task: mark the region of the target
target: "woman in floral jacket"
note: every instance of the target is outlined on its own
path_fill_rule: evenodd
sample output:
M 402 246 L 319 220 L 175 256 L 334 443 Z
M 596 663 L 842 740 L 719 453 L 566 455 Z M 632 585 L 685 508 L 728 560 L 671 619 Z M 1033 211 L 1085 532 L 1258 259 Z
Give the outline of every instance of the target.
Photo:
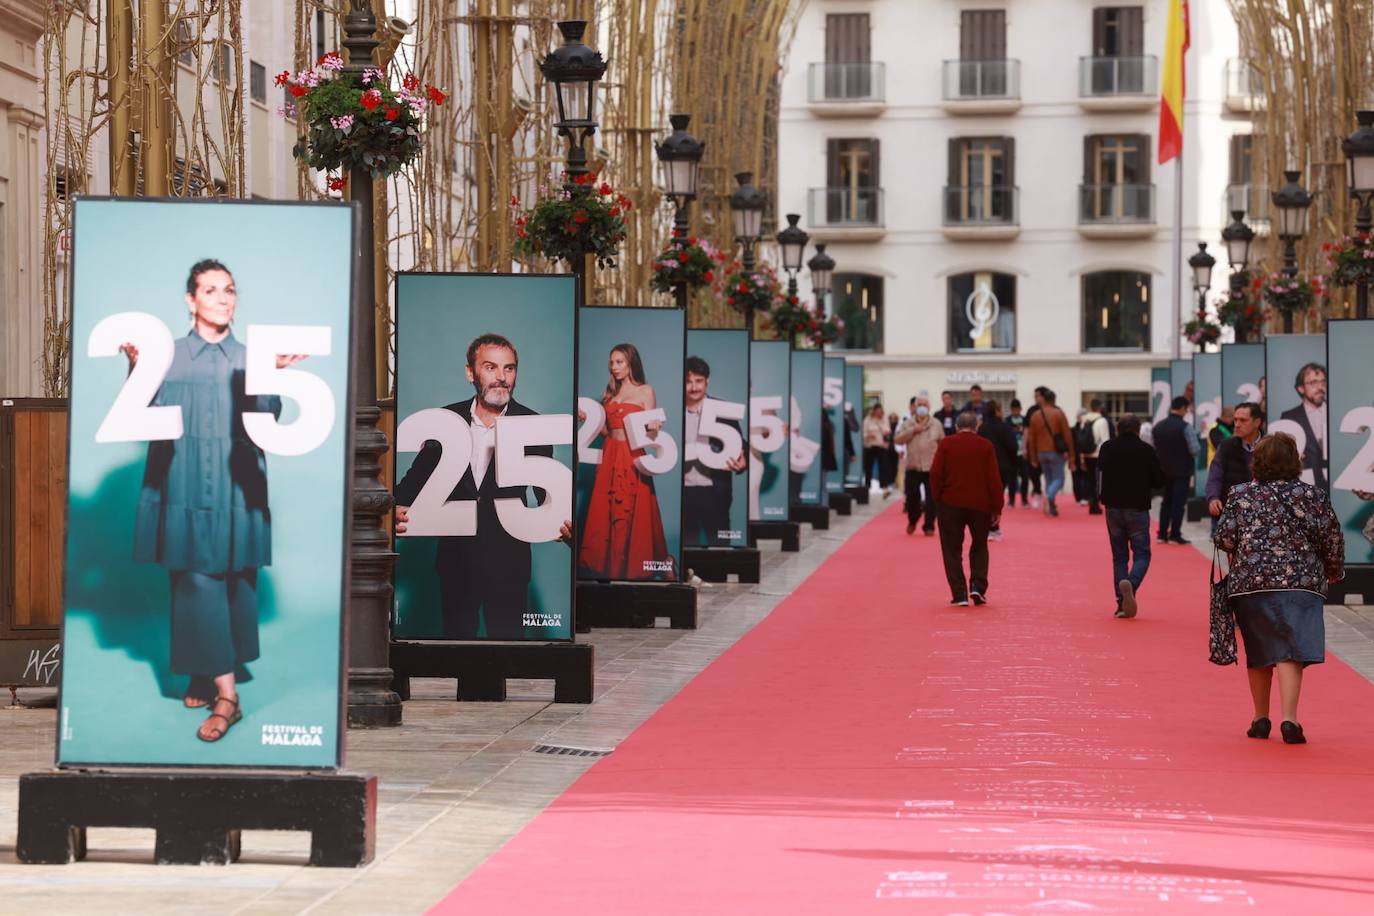
M 1281 734 L 1285 743 L 1300 744 L 1306 740 L 1296 714 L 1305 665 L 1324 662 L 1323 603 L 1328 584 L 1344 576 L 1344 537 L 1325 491 L 1299 481 L 1302 461 L 1293 438 L 1281 432 L 1261 439 L 1253 451 L 1253 481 L 1232 489 L 1214 535 L 1214 544 L 1231 555 L 1227 592 L 1244 644 L 1255 717 L 1247 733 L 1252 738 L 1268 738 L 1272 726 L 1268 716 L 1272 675 L 1277 667 L 1282 710 Z

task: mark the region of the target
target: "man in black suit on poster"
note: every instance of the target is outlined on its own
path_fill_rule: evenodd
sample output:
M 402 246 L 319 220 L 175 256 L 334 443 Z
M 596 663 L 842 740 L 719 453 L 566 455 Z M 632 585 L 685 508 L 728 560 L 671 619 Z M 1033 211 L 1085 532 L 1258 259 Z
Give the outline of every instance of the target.
M 746 471 L 747 459 L 742 449 L 739 454 L 728 458 L 724 470 L 707 467 L 699 459 L 685 460 L 683 467 L 683 544 L 690 546 L 727 546 L 738 539 L 723 537 L 721 533 L 730 531 L 730 510 L 733 499 L 733 475 Z M 701 436 L 698 431 L 702 409 L 707 400 L 710 374 L 709 364 L 699 357 L 689 356 L 685 362 L 685 444 L 697 443 L 697 450 L 712 450 L 712 440 Z M 721 420 L 720 422 L 738 431 L 741 426 L 734 420 Z
M 495 500 L 515 497 L 528 505 L 526 486 L 497 487 L 495 467 L 496 421 L 499 417 L 538 415 L 535 411 L 513 400 L 519 356 L 510 341 L 499 334 L 483 334 L 472 341 L 467 350 L 466 376 L 476 391 L 472 399 L 445 405 L 469 424 L 473 441 L 469 467 L 447 499 L 477 502 L 477 535 L 469 537 L 437 537 L 435 568 L 438 576 L 443 618 L 442 639 L 467 640 L 477 638 L 480 625 L 485 618 L 485 637 L 494 640 L 517 640 L 523 638 L 528 589 L 532 573 L 531 545 L 508 534 L 497 515 Z M 438 464 L 442 452 L 438 442 L 427 441 L 395 489 L 397 533 L 405 533 L 410 507 Z M 552 457 L 552 446 L 528 447 L 527 454 Z M 566 544 L 571 542 L 571 523 L 565 520 L 559 535 Z M 538 505 L 547 497 L 542 489 L 533 488 Z
M 1315 485 L 1327 490 L 1327 372 L 1323 365 L 1316 363 L 1308 363 L 1299 370 L 1295 379 L 1295 388 L 1300 398 L 1299 404 L 1281 414 L 1281 419 L 1297 423 L 1303 430 L 1306 442 L 1302 457 L 1302 468 L 1312 470 Z

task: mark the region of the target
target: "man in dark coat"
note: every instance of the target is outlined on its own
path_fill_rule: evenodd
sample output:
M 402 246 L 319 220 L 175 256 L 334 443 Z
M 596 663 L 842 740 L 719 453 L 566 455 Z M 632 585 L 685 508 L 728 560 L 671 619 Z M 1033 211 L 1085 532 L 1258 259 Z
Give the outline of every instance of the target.
M 1182 537 L 1181 529 L 1191 479 L 1200 447 L 1194 426 L 1183 419 L 1191 404 L 1187 397 L 1177 396 L 1172 399 L 1168 416 L 1153 427 L 1153 443 L 1165 476 L 1164 492 L 1160 508 L 1158 541 L 1180 544 L 1189 543 Z
M 1117 424 L 1117 437 L 1103 443 L 1098 452 L 1096 470 L 1099 475 L 1100 500 L 1105 509 L 1105 519 L 1113 560 L 1113 579 L 1116 602 L 1116 618 L 1132 618 L 1137 614 L 1137 594 L 1150 564 L 1151 552 L 1149 532 L 1151 499 L 1154 490 L 1165 485 L 1165 474 L 1156 451 L 1140 439 L 1141 421 L 1135 416 L 1127 413 Z
M 444 639 L 476 639 L 483 621 L 487 640 L 515 640 L 523 638 L 528 588 L 532 573 L 531 545 L 507 533 L 496 511 L 496 500 L 515 499 L 527 504 L 528 486 L 497 487 L 495 464 L 496 422 L 501 417 L 538 415 L 535 411 L 513 400 L 518 358 L 511 341 L 497 334 L 485 334 L 472 341 L 467 350 L 466 375 L 477 393 L 473 399 L 445 405 L 469 425 L 473 439 L 469 466 L 446 499 L 476 503 L 477 535 L 437 537 L 435 568 L 440 589 Z M 404 534 L 410 521 L 409 510 L 439 463 L 442 450 L 438 441 L 427 441 L 395 489 L 397 534 Z M 551 446 L 528 447 L 527 454 L 552 457 Z M 571 541 L 571 523 L 565 520 L 559 537 L 566 542 Z M 548 494 L 535 487 L 535 500 L 541 505 Z
M 1253 447 L 1262 434 L 1265 415 L 1259 405 L 1252 402 L 1246 402 L 1236 406 L 1234 413 L 1234 435 L 1223 442 L 1212 461 L 1205 486 L 1205 491 L 1209 512 L 1214 519 L 1220 517 L 1230 491 L 1237 486 L 1252 480 Z
M 1005 483 L 1015 480 L 1018 457 L 1018 445 L 1015 431 L 1012 426 L 1003 419 L 1000 404 L 996 399 L 990 399 L 982 404 L 983 410 L 982 421 L 978 429 L 979 435 L 988 440 L 994 448 L 1000 478 Z M 999 521 L 992 524 L 989 536 L 991 540 L 1000 541 L 1002 536 Z M 1014 493 L 1007 503 L 1007 507 L 1014 506 Z

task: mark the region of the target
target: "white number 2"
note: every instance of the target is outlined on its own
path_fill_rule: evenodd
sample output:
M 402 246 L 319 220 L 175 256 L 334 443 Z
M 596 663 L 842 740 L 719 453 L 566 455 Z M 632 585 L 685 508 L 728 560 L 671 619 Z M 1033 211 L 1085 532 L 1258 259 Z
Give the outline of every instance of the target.
M 138 352 L 137 362 L 115 399 L 95 435 L 95 441 L 101 443 L 175 440 L 183 436 L 183 418 L 179 406 L 149 406 L 172 364 L 174 352 L 174 340 L 166 324 L 151 314 L 140 312 L 124 312 L 108 316 L 94 327 L 88 339 L 87 357 L 121 356 L 120 347 L 126 343 L 132 344 Z
M 1374 492 L 1374 406 L 1364 406 L 1351 409 L 1342 419 L 1339 430 L 1344 433 L 1363 433 L 1367 435 L 1367 440 L 1349 464 L 1332 484 L 1333 489 Z
M 1156 403 L 1155 411 L 1151 422 L 1157 424 L 1163 421 L 1168 415 L 1170 404 L 1171 385 L 1169 381 L 1163 380 L 1153 380 L 1152 385 L 1152 396 L 1158 399 Z
M 406 531 L 401 536 L 471 536 L 477 533 L 476 501 L 446 501 L 468 470 L 472 446 L 470 426 L 460 415 L 446 408 L 428 408 L 405 417 L 399 425 L 396 434 L 396 449 L 398 453 L 420 451 L 428 440 L 438 442 L 441 451 L 437 464 L 410 507 Z
M 593 446 L 593 441 L 604 432 L 605 422 L 605 411 L 603 405 L 597 400 L 587 397 L 579 397 L 577 401 L 579 410 L 585 417 L 579 430 L 577 440 L 577 459 L 579 463 L 597 465 L 601 463 L 602 450 Z
M 1286 433 L 1294 438 L 1297 451 L 1300 456 L 1305 453 L 1307 442 L 1306 435 L 1300 424 L 1293 420 L 1279 419 L 1269 424 L 1269 434 Z M 1300 475 L 1300 480 L 1306 483 L 1315 485 L 1315 475 L 1312 468 L 1303 468 Z

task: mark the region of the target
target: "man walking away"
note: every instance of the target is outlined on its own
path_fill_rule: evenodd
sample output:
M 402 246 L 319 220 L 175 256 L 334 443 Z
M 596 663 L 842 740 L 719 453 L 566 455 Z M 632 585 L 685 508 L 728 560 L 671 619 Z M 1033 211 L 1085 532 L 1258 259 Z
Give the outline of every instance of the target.
M 1189 543 L 1182 537 L 1181 529 L 1190 481 L 1199 449 L 1199 445 L 1193 425 L 1183 419 L 1190 405 L 1189 398 L 1178 396 L 1172 400 L 1168 416 L 1153 427 L 1153 444 L 1165 476 L 1165 484 L 1160 509 L 1158 541 L 1185 544 Z
M 931 471 L 932 490 L 936 500 L 942 556 L 954 606 L 982 605 L 986 603 L 989 563 L 987 543 L 990 526 L 999 521 L 1003 503 L 1003 489 L 993 445 L 976 434 L 977 416 L 966 412 L 956 419 L 956 434 L 942 440 L 937 448 Z M 965 527 L 970 532 L 969 575 L 965 578 L 962 553 Z
M 1022 405 L 1019 399 L 1013 399 L 1010 405 L 1011 409 L 1007 421 L 1016 432 L 1018 444 L 1018 458 L 1017 471 L 1021 506 L 1038 508 L 1040 504 L 1041 492 L 1040 474 L 1033 470 L 1027 456 L 1025 430 L 1031 414 L 1022 415 Z
M 1252 402 L 1245 402 L 1236 406 L 1234 413 L 1234 434 L 1220 445 L 1209 470 L 1205 490 L 1210 515 L 1215 519 L 1220 517 L 1229 493 L 1234 487 L 1252 481 L 1253 447 L 1261 435 L 1265 414 L 1259 405 Z
M 1062 410 L 1055 405 L 1056 395 L 1051 389 L 1036 388 L 1035 396 L 1038 409 L 1027 422 L 1026 429 L 1027 455 L 1033 467 L 1042 470 L 1045 476 L 1045 514 L 1052 517 L 1059 515 L 1055 499 L 1063 486 L 1066 463 L 1072 466 L 1074 457 L 1070 426 Z
M 1083 418 L 1084 429 L 1075 443 L 1085 475 L 1085 488 L 1090 514 L 1103 514 L 1099 500 L 1097 471 L 1100 448 L 1111 438 L 1110 422 L 1102 412 L 1102 400 L 1094 398 L 1090 400 L 1089 409 Z
M 1016 436 L 1011 426 L 1002 419 L 1000 404 L 996 399 L 990 399 L 984 403 L 983 423 L 978 427 L 978 434 L 989 441 L 994 446 L 999 475 L 1004 482 L 1014 481 L 1016 473 L 1015 468 L 1018 457 Z M 999 521 L 992 523 L 990 531 L 990 540 L 999 541 L 1003 538 Z M 1007 507 L 1014 505 L 1014 493 L 1007 498 Z
M 895 442 L 906 445 L 904 486 L 905 490 L 905 509 L 908 523 L 905 533 L 912 534 L 924 514 L 923 532 L 925 536 L 934 536 L 936 520 L 936 504 L 931 491 L 930 472 L 938 444 L 944 437 L 942 426 L 932 415 L 927 397 L 918 397 L 914 402 L 913 412 L 894 434 Z
M 1100 476 L 1100 500 L 1106 508 L 1105 521 L 1113 558 L 1113 583 L 1116 599 L 1116 618 L 1133 618 L 1137 612 L 1137 595 L 1150 563 L 1150 507 L 1153 490 L 1165 485 L 1166 477 L 1156 451 L 1140 439 L 1141 421 L 1135 416 L 1127 413 L 1117 424 L 1117 437 L 1101 444 L 1095 464 Z

